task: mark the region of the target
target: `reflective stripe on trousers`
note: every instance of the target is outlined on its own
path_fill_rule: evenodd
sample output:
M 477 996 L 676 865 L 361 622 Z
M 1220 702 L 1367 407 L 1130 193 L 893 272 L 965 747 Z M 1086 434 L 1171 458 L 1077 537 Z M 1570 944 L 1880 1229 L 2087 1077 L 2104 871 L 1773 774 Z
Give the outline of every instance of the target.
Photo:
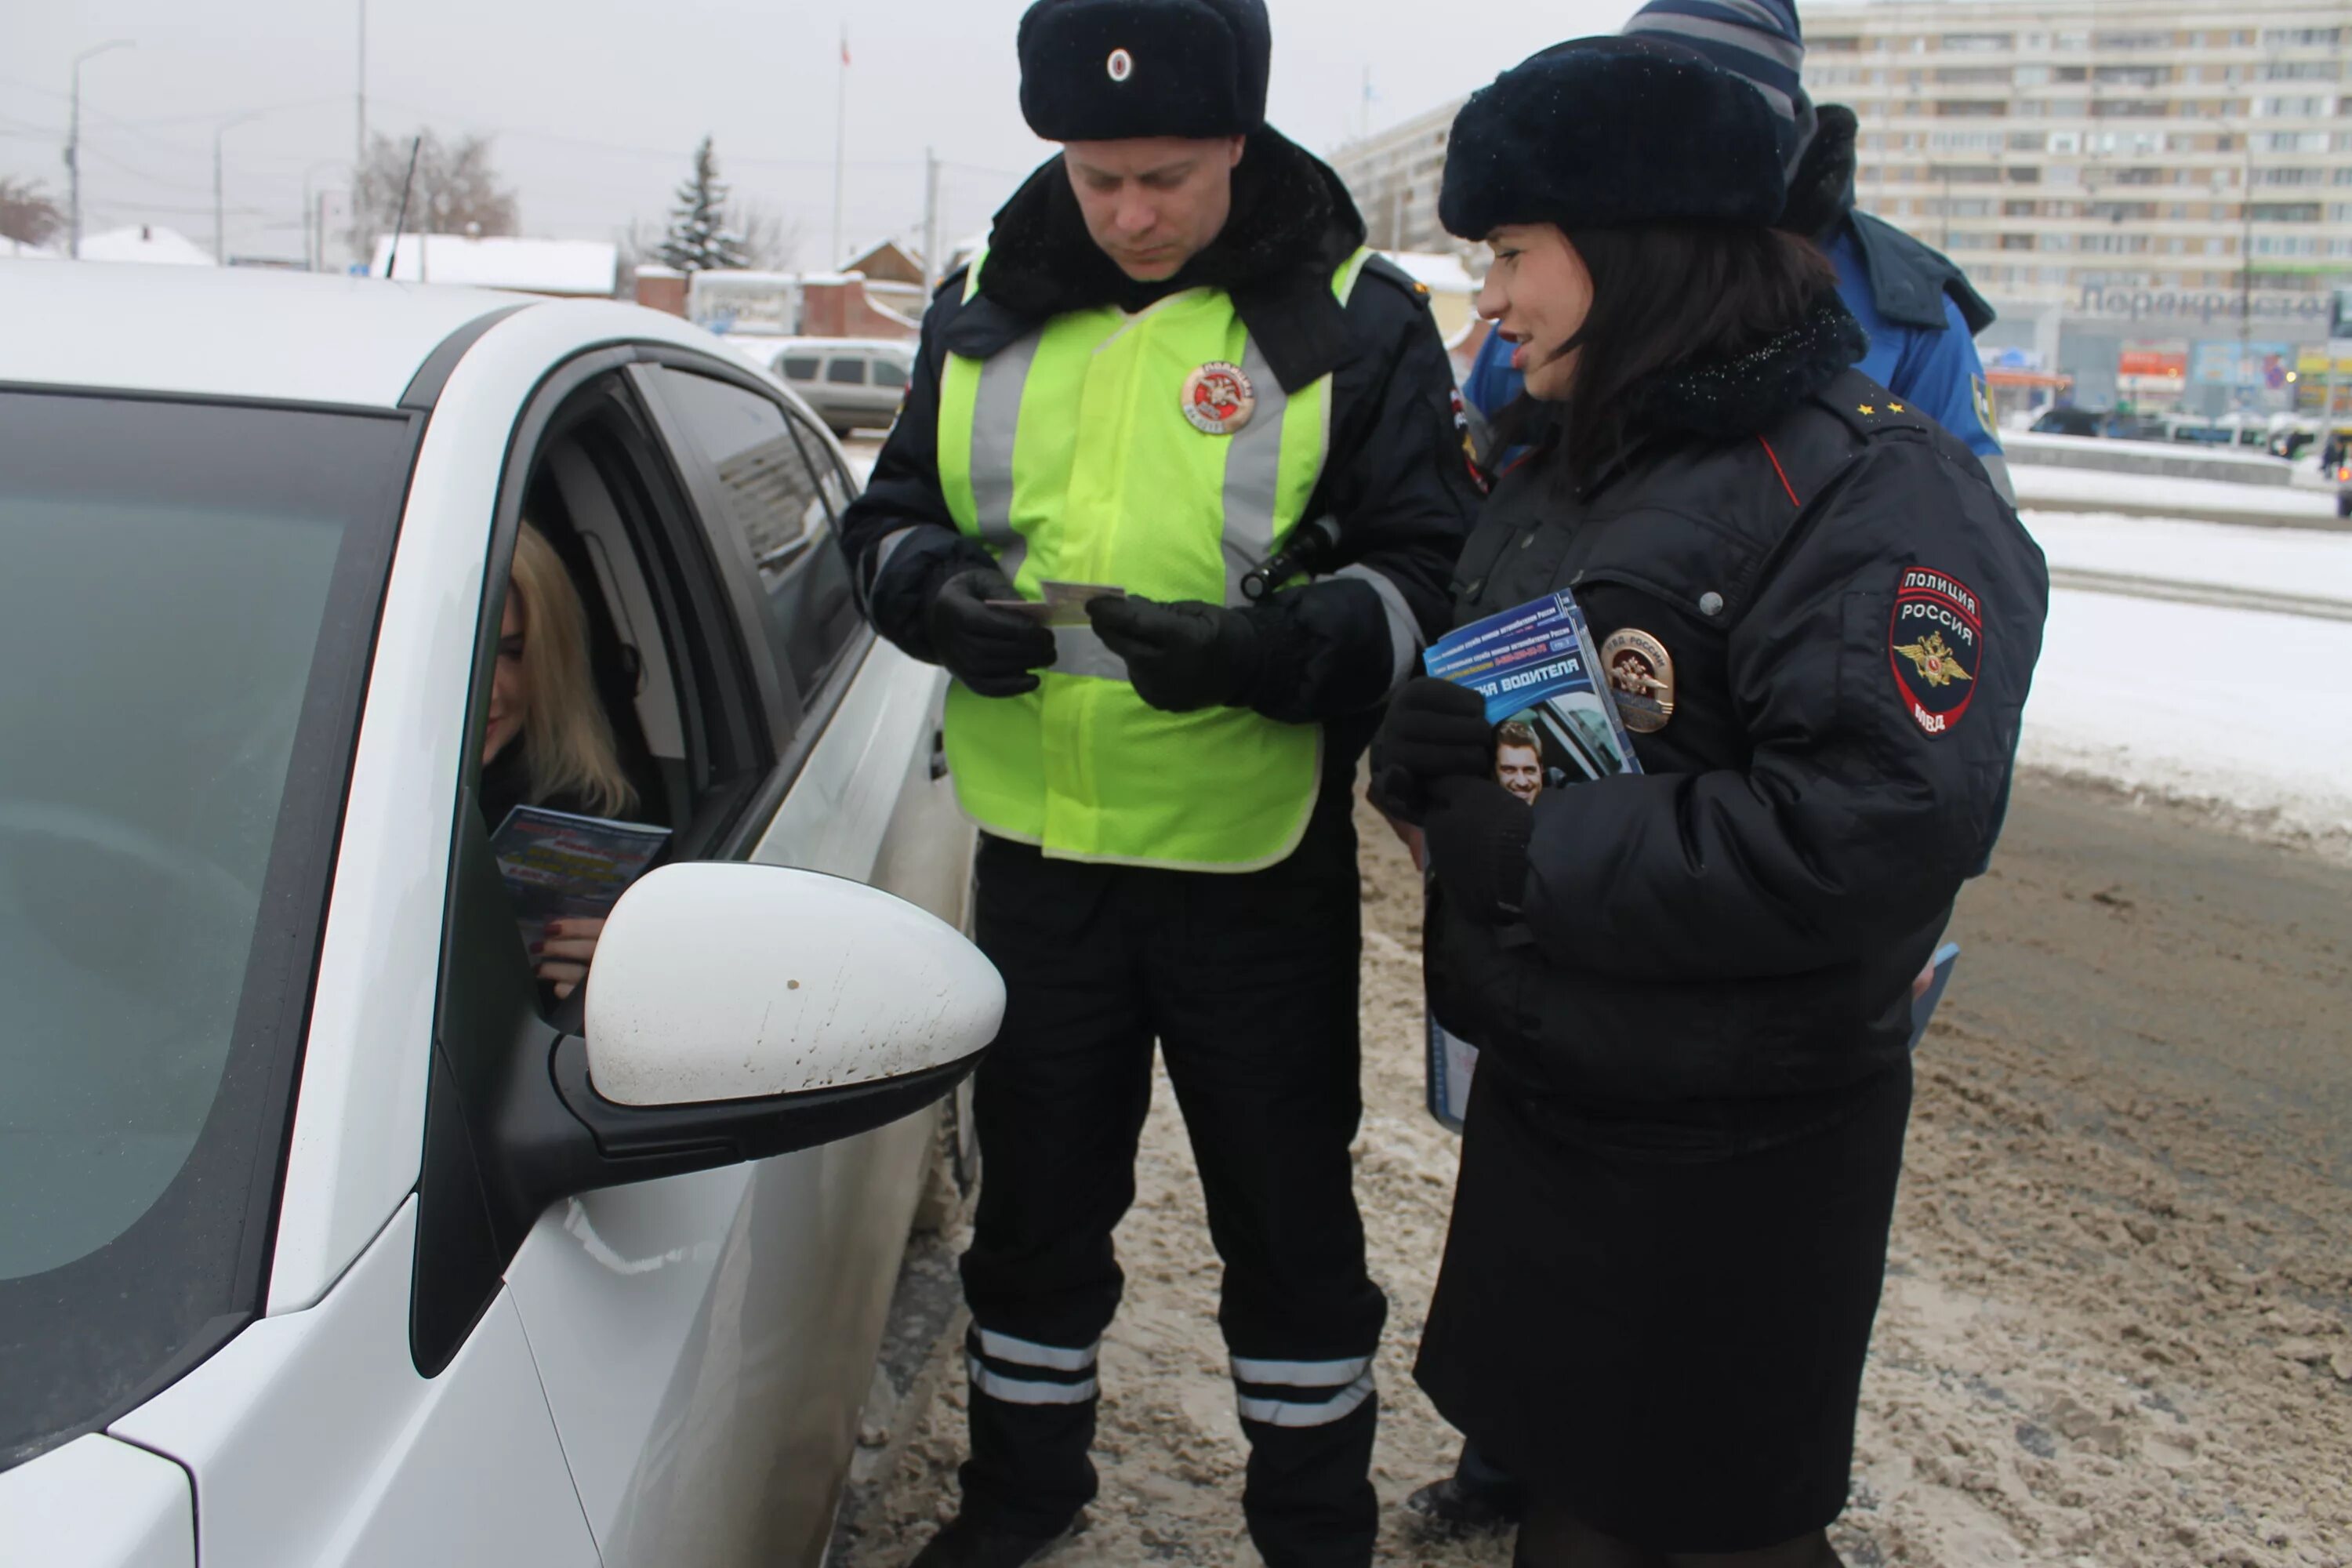
M 1094 1373 L 1100 1341 L 1081 1348 L 1056 1347 L 974 1326 L 967 1340 L 967 1368 L 974 1388 L 991 1397 L 1018 1405 L 1043 1405 L 1083 1404 L 1098 1396 L 1098 1382 Z M 1053 1373 L 1087 1373 L 1082 1379 L 1020 1376 L 1000 1369 L 1007 1366 Z
M 1237 1407 L 1243 1420 L 1282 1427 L 1307 1427 L 1333 1424 L 1354 1412 L 1375 1392 L 1376 1383 L 1370 1357 L 1316 1362 L 1261 1360 L 1232 1357 L 1232 1373 L 1237 1386 Z

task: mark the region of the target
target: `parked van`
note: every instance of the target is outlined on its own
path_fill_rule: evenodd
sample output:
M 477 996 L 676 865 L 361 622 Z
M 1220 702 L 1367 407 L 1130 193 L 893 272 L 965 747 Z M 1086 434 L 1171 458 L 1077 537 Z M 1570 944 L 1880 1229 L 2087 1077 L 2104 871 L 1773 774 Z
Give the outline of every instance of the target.
M 887 429 L 893 422 L 905 391 L 914 353 L 913 343 L 882 340 L 802 338 L 782 341 L 766 353 L 767 367 L 791 385 L 839 438 L 857 428 Z

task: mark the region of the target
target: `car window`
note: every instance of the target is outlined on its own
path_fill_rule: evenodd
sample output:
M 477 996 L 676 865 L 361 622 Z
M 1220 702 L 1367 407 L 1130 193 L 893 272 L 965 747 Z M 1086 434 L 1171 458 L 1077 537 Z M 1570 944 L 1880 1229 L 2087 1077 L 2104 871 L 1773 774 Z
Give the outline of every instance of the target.
M 825 371 L 825 381 L 830 384 L 860 385 L 866 384 L 866 362 L 860 359 L 837 357 L 828 361 Z
M 877 359 L 872 365 L 872 384 L 895 390 L 904 389 L 908 380 L 908 365 L 904 362 L 894 359 Z
M 152 400 L 0 394 L 0 1468 L 110 1415 L 169 1364 L 202 1352 L 258 1306 L 266 1237 L 360 691 L 412 437 L 403 418 Z
M 760 580 L 764 632 L 776 658 L 803 694 L 814 689 L 859 629 L 846 563 L 833 536 L 846 495 L 823 438 L 768 397 L 717 378 L 664 367 L 655 376 L 686 437 L 715 472 L 718 516 L 705 521 L 740 541 Z
M 780 360 L 781 374 L 788 380 L 803 382 L 814 380 L 818 374 L 821 361 L 817 356 L 788 355 Z

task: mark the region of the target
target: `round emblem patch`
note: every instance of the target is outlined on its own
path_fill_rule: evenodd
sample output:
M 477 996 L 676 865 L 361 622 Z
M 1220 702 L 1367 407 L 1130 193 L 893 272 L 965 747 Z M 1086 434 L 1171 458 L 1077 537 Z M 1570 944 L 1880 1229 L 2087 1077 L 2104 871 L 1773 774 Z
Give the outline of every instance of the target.
M 1256 406 L 1253 384 L 1239 366 L 1227 362 L 1209 362 L 1190 374 L 1184 384 L 1181 399 L 1183 415 L 1195 428 L 1208 435 L 1232 435 L 1246 425 Z
M 1959 721 L 1972 700 L 1981 659 L 1983 631 L 1980 603 L 1975 594 L 1956 579 L 1927 568 L 1904 568 L 1888 628 L 1889 657 L 1897 689 L 1913 721 L 1929 736 L 1946 733 Z
M 1675 706 L 1675 675 L 1672 657 L 1660 640 L 1645 631 L 1628 627 L 1611 634 L 1601 646 L 1601 661 L 1621 721 L 1629 731 L 1650 734 L 1663 729 L 1673 717 Z
M 1110 80 L 1116 83 L 1124 83 L 1132 76 L 1134 66 L 1133 58 L 1127 49 L 1120 47 L 1111 51 L 1107 61 L 1107 72 Z

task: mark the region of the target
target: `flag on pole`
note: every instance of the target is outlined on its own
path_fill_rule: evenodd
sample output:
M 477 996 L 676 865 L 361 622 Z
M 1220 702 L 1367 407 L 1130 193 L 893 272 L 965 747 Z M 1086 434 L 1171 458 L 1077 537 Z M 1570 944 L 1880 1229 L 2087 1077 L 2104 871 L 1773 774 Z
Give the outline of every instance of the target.
M 845 68 L 851 65 L 851 58 L 845 25 L 840 35 L 840 58 L 842 66 Z

